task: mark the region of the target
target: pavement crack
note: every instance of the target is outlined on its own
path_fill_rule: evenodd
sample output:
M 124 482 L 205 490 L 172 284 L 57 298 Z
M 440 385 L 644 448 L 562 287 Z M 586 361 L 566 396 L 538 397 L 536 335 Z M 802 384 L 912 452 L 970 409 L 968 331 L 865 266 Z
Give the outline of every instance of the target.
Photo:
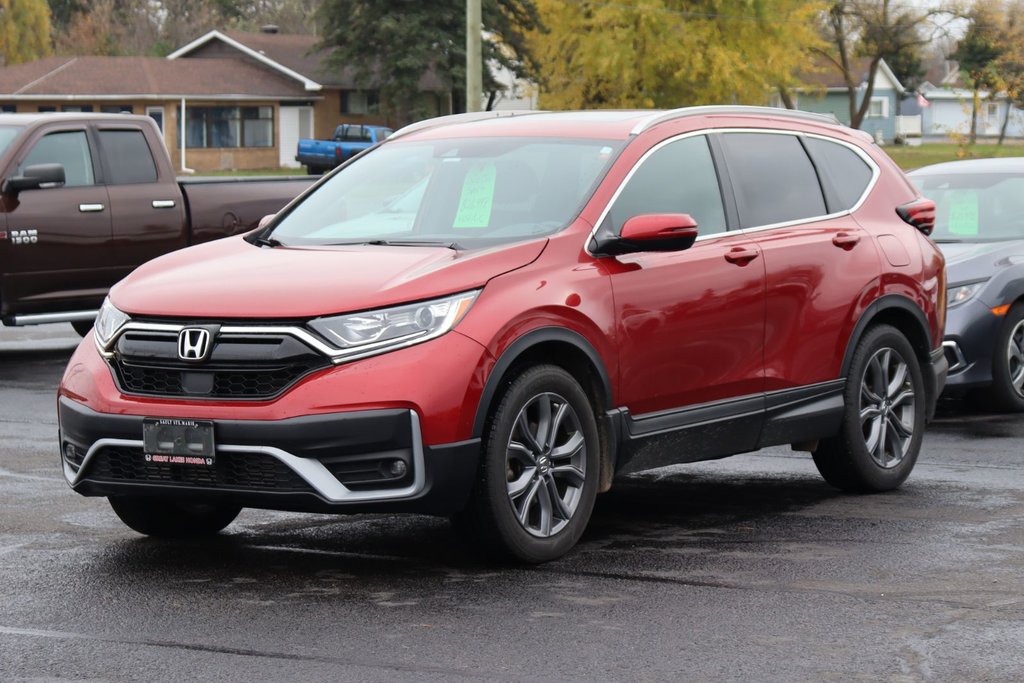
M 141 646 L 236 656 L 316 663 L 418 674 L 423 673 L 441 674 L 446 676 L 479 680 L 482 672 L 448 667 L 421 665 L 406 665 L 376 661 L 311 654 L 303 654 L 221 646 L 140 638 L 124 638 L 72 632 L 0 626 L 0 635 L 71 641 L 84 641 L 123 645 Z M 485 676 L 490 680 L 522 680 L 499 676 L 489 671 Z

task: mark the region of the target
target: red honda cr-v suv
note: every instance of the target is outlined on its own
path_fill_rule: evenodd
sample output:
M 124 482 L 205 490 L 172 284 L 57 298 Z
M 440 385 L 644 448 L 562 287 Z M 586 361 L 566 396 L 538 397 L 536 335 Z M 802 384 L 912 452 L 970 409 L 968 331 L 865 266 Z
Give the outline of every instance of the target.
M 666 112 L 603 112 L 457 116 L 415 124 L 325 178 L 255 233 L 182 250 L 150 262 L 112 289 L 94 328 L 69 362 L 59 395 L 61 457 L 66 480 L 80 494 L 106 497 L 125 524 L 147 535 L 174 536 L 217 533 L 245 507 L 322 512 L 405 511 L 452 515 L 458 527 L 491 552 L 535 563 L 570 550 L 587 525 L 597 493 L 609 489 L 615 475 L 668 464 L 706 460 L 785 443 L 810 452 L 826 481 L 846 490 L 879 491 L 899 487 L 912 469 L 947 368 L 941 348 L 945 300 L 943 258 L 927 236 L 934 210 L 867 136 L 814 115 L 772 109 L 705 107 Z

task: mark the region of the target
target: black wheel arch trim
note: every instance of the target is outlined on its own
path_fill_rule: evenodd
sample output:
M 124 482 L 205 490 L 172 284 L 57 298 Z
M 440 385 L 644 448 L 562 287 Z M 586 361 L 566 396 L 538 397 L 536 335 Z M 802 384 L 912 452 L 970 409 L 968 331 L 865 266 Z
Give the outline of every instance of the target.
M 487 379 L 477 407 L 473 425 L 472 437 L 478 438 L 482 437 L 489 409 L 499 389 L 502 379 L 517 360 L 532 348 L 540 344 L 554 341 L 569 344 L 584 353 L 597 373 L 599 381 L 604 391 L 605 411 L 610 410 L 612 406 L 612 387 L 604 361 L 590 342 L 582 335 L 569 329 L 560 327 L 543 327 L 529 332 L 520 337 L 507 348 L 497 360 Z
M 927 319 L 923 311 L 909 299 L 900 295 L 884 295 L 871 303 L 863 313 L 855 326 L 845 351 L 840 373 L 840 377 L 845 377 L 848 373 L 854 352 L 865 331 L 879 313 L 887 310 L 896 309 L 911 314 L 918 324 L 926 339 L 929 353 L 934 350 L 934 341 L 931 335 Z

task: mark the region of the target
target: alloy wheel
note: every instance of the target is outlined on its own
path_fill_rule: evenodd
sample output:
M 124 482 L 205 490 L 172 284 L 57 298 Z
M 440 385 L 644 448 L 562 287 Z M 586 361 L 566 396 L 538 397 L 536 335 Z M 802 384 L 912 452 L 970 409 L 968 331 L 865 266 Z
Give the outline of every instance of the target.
M 878 350 L 868 362 L 861 381 L 860 402 L 860 420 L 867 450 L 874 462 L 882 468 L 890 469 L 899 465 L 907 454 L 912 441 L 915 417 L 916 398 L 910 372 L 907 363 L 900 353 L 894 349 L 886 347 Z
M 1015 392 L 1020 396 L 1024 397 L 1024 320 L 1020 320 L 1014 327 L 1009 337 L 1006 350 L 1007 364 L 1010 382 Z
M 518 413 L 506 449 L 506 473 L 508 498 L 519 524 L 533 536 L 545 538 L 555 535 L 569 523 L 580 503 L 586 478 L 586 443 L 578 416 L 566 399 L 558 394 L 547 392 L 531 398 Z

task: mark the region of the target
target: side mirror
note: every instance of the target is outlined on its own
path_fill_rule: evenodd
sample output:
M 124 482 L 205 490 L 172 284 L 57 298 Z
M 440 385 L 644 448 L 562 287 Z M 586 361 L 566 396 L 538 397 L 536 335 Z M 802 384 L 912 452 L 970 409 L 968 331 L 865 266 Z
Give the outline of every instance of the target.
M 62 185 L 66 182 L 65 169 L 61 164 L 55 163 L 31 165 L 24 169 L 23 175 L 9 178 L 3 182 L 2 192 L 16 195 L 23 190 L 38 189 L 44 185 Z
M 688 214 L 645 214 L 632 217 L 626 221 L 619 235 L 600 244 L 599 253 L 613 255 L 643 252 L 665 252 L 680 251 L 690 248 L 698 236 L 697 222 Z
M 262 229 L 268 224 L 275 218 L 276 214 L 268 214 L 261 218 L 258 224 L 257 229 Z

